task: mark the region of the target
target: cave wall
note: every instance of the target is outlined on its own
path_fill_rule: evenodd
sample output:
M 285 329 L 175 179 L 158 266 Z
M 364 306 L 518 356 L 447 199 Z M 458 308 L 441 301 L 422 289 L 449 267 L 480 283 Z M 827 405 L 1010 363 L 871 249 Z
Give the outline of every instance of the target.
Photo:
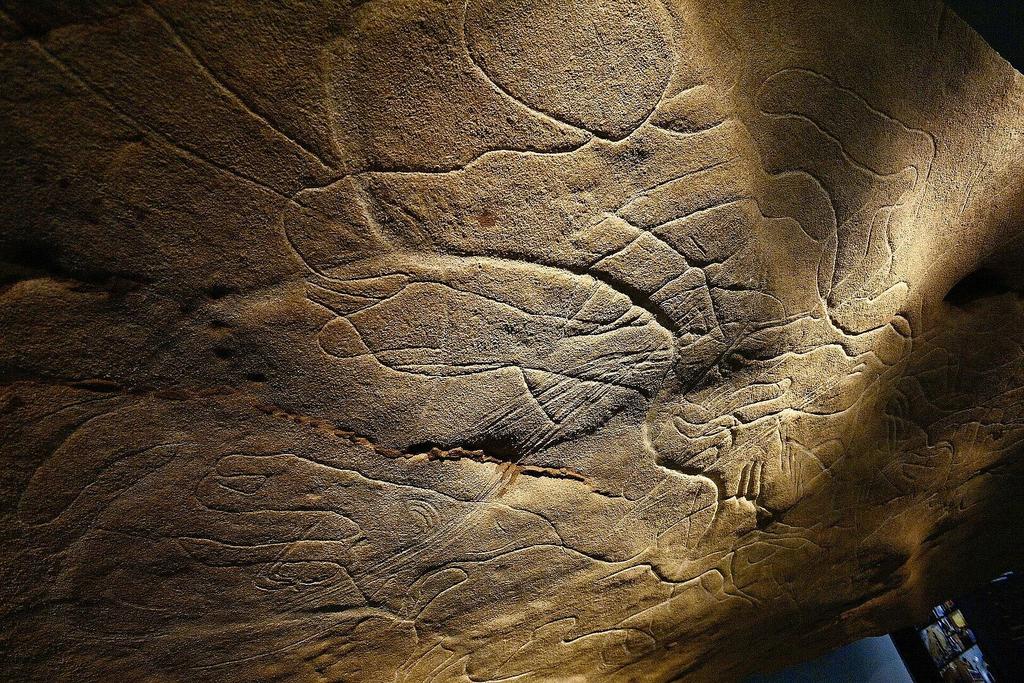
M 0 248 L 0 671 L 10 680 L 585 681 L 736 680 L 920 618 L 935 601 L 1022 560 L 1019 451 L 1024 433 L 1024 273 L 1021 266 L 1024 79 L 942 3 L 931 1 L 390 0 L 264 3 L 6 0 L 0 13 L 0 166 L 4 179 Z

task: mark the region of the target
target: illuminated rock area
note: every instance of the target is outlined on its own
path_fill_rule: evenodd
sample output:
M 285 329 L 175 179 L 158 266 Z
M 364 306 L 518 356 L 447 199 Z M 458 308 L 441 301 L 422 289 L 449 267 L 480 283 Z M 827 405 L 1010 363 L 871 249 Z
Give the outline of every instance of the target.
M 1024 79 L 942 4 L 930 1 L 389 0 L 267 3 L 9 0 L 0 14 L 2 212 L 0 310 L 0 673 L 8 680 L 371 681 L 729 681 L 914 621 L 934 602 L 1020 561 L 1024 423 Z

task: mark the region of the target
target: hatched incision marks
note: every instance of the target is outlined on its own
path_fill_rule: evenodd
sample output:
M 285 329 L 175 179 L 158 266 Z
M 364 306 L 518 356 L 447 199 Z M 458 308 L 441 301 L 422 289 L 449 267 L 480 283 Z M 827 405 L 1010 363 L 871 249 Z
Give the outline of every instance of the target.
M 389 257 L 380 276 L 337 282 L 334 288 L 311 284 L 311 298 L 338 314 L 321 331 L 320 346 L 330 356 L 347 359 L 370 358 L 394 372 L 442 381 L 473 375 L 488 375 L 496 381 L 519 384 L 524 401 L 501 405 L 487 415 L 479 431 L 509 437 L 521 452 L 541 450 L 584 425 L 594 426 L 632 401 L 654 395 L 671 363 L 672 337 L 651 314 L 600 280 L 537 264 L 482 257 L 419 255 L 405 259 Z

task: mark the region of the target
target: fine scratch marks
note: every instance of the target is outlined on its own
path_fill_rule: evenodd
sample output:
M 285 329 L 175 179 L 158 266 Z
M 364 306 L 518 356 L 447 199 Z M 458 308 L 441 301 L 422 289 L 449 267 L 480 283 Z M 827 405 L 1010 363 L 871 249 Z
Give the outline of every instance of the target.
M 261 179 L 231 168 L 173 140 L 166 135 L 133 117 L 121 108 L 77 71 L 34 38 L 26 37 L 26 41 L 34 50 L 63 75 L 106 108 L 127 125 L 150 138 L 162 143 L 176 154 L 191 161 L 197 161 L 218 171 L 229 175 L 245 183 L 269 192 L 291 202 L 290 196 Z M 7 13 L 0 9 L 0 14 L 13 25 L 18 25 Z
M 316 161 L 324 171 L 334 171 L 333 166 L 315 151 L 288 135 L 244 101 L 239 93 L 215 75 L 208 65 L 199 57 L 170 22 L 164 14 L 159 11 L 153 3 L 146 0 L 144 5 L 153 18 L 157 20 L 169 35 L 176 46 L 191 60 L 210 82 L 214 84 L 223 94 L 276 134 L 296 147 L 307 156 Z
M 961 218 L 966 211 L 968 206 L 970 203 L 974 189 L 982 173 L 986 167 L 986 163 L 979 163 L 976 171 L 971 179 L 967 184 L 964 200 L 957 214 L 957 218 Z

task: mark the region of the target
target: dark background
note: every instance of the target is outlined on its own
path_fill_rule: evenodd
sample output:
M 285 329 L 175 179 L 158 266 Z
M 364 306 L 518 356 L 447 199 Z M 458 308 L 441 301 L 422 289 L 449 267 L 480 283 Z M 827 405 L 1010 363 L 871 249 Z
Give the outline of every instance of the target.
M 995 49 L 1019 71 L 1024 71 L 1024 0 L 946 0 L 948 5 L 987 40 L 991 46 Z

